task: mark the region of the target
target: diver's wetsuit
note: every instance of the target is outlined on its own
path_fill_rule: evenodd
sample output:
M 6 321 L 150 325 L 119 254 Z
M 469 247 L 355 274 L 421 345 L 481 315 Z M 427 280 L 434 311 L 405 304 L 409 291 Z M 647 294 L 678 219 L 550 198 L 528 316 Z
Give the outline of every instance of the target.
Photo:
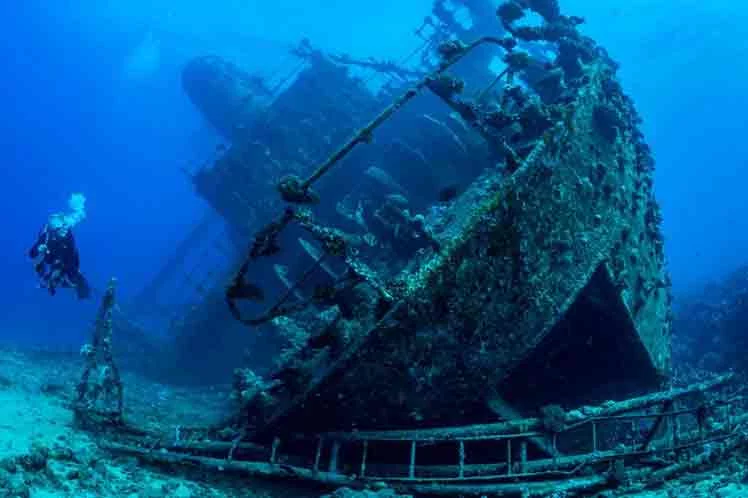
M 87 281 L 80 271 L 80 261 L 74 238 L 71 230 L 55 230 L 45 225 L 38 237 L 36 242 L 29 251 L 29 256 L 36 261 L 35 269 L 42 283 L 42 286 L 47 288 L 50 294 L 54 295 L 57 287 L 74 288 L 79 299 L 85 299 L 90 297 L 91 291 Z

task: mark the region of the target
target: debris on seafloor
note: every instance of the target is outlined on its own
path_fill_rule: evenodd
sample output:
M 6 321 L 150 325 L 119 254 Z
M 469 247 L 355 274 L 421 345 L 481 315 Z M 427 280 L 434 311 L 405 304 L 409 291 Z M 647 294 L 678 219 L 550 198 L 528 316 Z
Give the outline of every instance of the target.
M 112 341 L 113 327 L 112 315 L 115 304 L 115 290 L 116 280 L 112 279 L 105 292 L 94 326 L 92 341 L 84 346 L 81 351 L 85 365 L 77 390 L 74 406 L 76 423 L 85 428 L 97 428 L 101 430 L 123 426 L 123 386 L 118 368 L 114 361 Z

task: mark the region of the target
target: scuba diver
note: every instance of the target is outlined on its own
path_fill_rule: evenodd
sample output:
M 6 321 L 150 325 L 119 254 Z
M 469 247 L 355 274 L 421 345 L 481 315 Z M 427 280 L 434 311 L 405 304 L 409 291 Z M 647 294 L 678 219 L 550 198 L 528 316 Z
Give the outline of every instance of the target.
M 91 289 L 86 279 L 81 272 L 79 255 L 71 229 L 85 217 L 84 207 L 85 199 L 81 194 L 74 194 L 70 201 L 70 206 L 73 211 L 67 215 L 59 213 L 51 215 L 48 222 L 41 230 L 35 243 L 29 251 L 29 257 L 35 262 L 34 266 L 42 287 L 47 289 L 50 295 L 55 295 L 57 287 L 75 289 L 78 299 L 88 299 L 91 294 Z

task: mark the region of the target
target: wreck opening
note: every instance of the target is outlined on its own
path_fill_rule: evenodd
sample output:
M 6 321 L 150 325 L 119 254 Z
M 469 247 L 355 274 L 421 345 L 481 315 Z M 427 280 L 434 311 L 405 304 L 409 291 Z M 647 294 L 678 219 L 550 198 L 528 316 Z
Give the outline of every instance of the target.
M 626 307 L 610 278 L 608 271 L 603 263 L 595 272 L 590 280 L 561 319 L 528 357 L 515 368 L 502 384 L 500 394 L 504 400 L 524 414 L 537 414 L 543 406 L 557 404 L 565 407 L 601 403 L 607 400 L 638 396 L 661 388 L 663 378 L 653 365 Z

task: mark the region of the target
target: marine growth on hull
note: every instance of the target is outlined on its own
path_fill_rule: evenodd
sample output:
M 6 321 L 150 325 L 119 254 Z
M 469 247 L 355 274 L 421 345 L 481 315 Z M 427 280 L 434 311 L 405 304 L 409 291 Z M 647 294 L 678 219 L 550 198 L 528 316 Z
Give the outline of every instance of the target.
M 201 186 L 246 169 L 274 168 L 279 196 L 266 209 L 276 217 L 256 233 L 248 256 L 225 295 L 236 318 L 252 327 L 269 323 L 289 339 L 275 372 L 260 381 L 251 371 L 237 374 L 248 428 L 260 435 L 280 430 L 311 431 L 420 427 L 486 422 L 511 414 L 534 413 L 544 405 L 591 402 L 657 390 L 668 373 L 670 336 L 668 278 L 664 267 L 658 208 L 652 193 L 652 159 L 638 127 L 638 115 L 615 78 L 616 65 L 593 41 L 577 32 L 580 19 L 564 16 L 552 4 L 528 5 L 513 1 L 499 7 L 496 33 L 467 41 L 449 36 L 434 49 L 435 62 L 421 75 L 390 89 L 391 103 L 378 112 L 352 113 L 340 134 L 354 135 L 318 152 L 302 146 L 292 151 L 312 157 L 274 158 L 289 151 L 286 140 L 323 144 L 328 127 L 317 123 L 300 141 L 297 129 L 282 129 L 274 120 L 287 120 L 293 95 L 306 95 L 304 110 L 314 116 L 330 116 L 332 101 L 316 97 L 327 74 L 334 73 L 339 83 L 326 92 L 357 96 L 358 109 L 377 109 L 376 98 L 343 68 L 305 44 L 301 49 L 311 64 L 278 99 L 255 115 L 244 133 L 287 137 L 276 146 L 259 138 L 252 145 L 262 157 L 251 161 L 239 145 L 195 179 Z M 273 266 L 283 286 L 269 291 L 251 272 L 260 266 Z M 262 312 L 242 310 L 243 299 L 264 302 Z M 492 73 L 488 64 L 469 64 L 474 57 L 502 64 Z M 531 14 L 542 19 L 534 24 L 522 21 Z M 343 113 L 347 98 L 336 103 Z

